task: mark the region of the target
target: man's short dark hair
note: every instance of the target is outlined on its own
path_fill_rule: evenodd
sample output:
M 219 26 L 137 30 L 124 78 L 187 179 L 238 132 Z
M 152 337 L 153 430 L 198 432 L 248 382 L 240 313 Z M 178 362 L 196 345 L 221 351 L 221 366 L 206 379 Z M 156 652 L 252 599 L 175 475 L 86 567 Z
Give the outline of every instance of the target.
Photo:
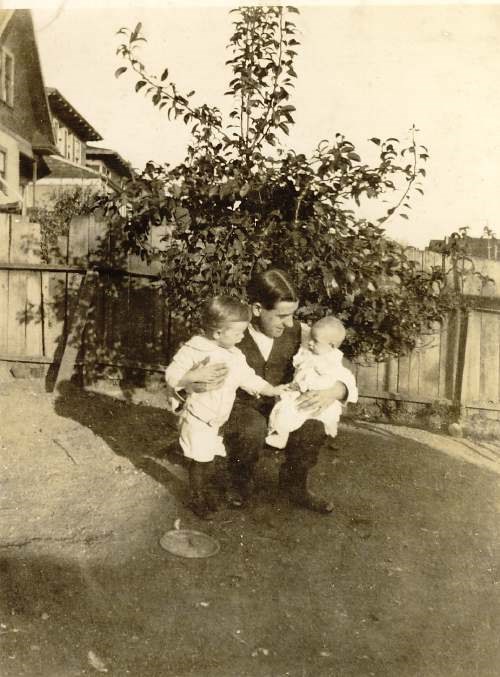
M 250 303 L 260 303 L 267 310 L 273 310 L 279 302 L 297 302 L 298 300 L 295 288 L 288 275 L 282 270 L 276 268 L 272 268 L 263 272 L 255 273 L 248 284 L 247 289 L 248 298 Z

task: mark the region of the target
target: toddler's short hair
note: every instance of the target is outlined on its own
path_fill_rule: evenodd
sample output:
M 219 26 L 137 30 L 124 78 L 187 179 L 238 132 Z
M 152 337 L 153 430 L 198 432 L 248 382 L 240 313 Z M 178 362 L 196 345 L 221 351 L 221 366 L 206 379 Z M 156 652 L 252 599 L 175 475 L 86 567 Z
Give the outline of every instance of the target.
M 344 325 L 339 319 L 334 316 L 325 316 L 314 323 L 313 326 L 316 329 L 329 332 L 330 334 L 335 335 L 337 345 L 341 344 L 345 338 L 346 334 L 346 330 Z
M 240 300 L 228 295 L 218 295 L 207 300 L 204 304 L 201 311 L 201 327 L 205 333 L 209 335 L 222 328 L 230 322 L 250 322 L 251 318 L 251 310 L 248 304 L 241 302 Z

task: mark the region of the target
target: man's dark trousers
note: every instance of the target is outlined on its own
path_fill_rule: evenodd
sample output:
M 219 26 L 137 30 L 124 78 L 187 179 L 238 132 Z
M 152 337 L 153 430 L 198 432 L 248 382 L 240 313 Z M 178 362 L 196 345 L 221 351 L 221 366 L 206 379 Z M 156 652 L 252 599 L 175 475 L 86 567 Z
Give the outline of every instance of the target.
M 268 417 L 274 403 L 274 398 L 254 398 L 240 391 L 229 420 L 224 427 L 223 433 L 228 455 L 229 468 L 236 488 L 244 491 L 252 480 L 254 469 L 265 442 L 268 426 Z M 326 438 L 323 422 L 308 419 L 301 428 L 291 433 L 284 454 L 284 461 L 280 471 L 280 482 L 281 488 L 300 497 L 306 494 L 307 475 L 312 467 L 317 463 L 319 451 Z M 249 365 L 261 376 L 273 385 L 291 382 L 293 375 L 293 357 L 300 347 L 301 341 L 301 326 L 299 322 L 294 322 L 292 327 L 286 328 L 281 337 L 274 339 L 271 352 L 266 361 L 247 330 L 238 348 L 244 353 Z

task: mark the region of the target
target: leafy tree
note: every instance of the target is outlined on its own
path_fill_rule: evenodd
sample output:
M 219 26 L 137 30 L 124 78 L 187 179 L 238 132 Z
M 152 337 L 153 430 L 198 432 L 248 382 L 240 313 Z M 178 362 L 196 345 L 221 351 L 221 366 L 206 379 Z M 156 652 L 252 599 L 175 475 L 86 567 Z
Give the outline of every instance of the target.
M 32 221 L 40 224 L 40 253 L 42 261 L 49 262 L 52 250 L 57 246 L 57 237 L 68 234 L 70 224 L 73 217 L 90 213 L 94 207 L 97 194 L 95 188 L 78 186 L 72 186 L 57 190 L 54 190 L 48 199 L 43 203 L 29 210 L 29 216 Z
M 190 128 L 191 138 L 184 161 L 175 167 L 148 162 L 143 172 L 128 182 L 119 196 L 108 196 L 101 204 L 110 218 L 128 234 L 127 247 L 147 257 L 150 228 L 166 223 L 171 225 L 169 244 L 163 253 L 163 279 L 173 314 L 189 323 L 202 299 L 214 293 L 231 292 L 243 295 L 250 272 L 273 265 L 291 271 L 302 299 L 301 315 L 310 319 L 333 311 L 351 328 L 345 349 L 351 357 L 369 352 L 379 358 L 414 347 L 418 334 L 439 318 L 457 301 L 446 287 L 442 268 L 422 272 L 397 243 L 385 237 L 383 223 L 391 217 L 407 218 L 415 192 L 421 193 L 428 150 L 417 142 L 417 130 L 413 126 L 407 146 L 396 138 L 371 138 L 379 157 L 372 164 L 362 160 L 353 143 L 337 132 L 333 141 L 321 141 L 310 157 L 285 147 L 282 142 L 293 124 L 295 108 L 290 101 L 296 75 L 294 63 L 299 43 L 294 18 L 296 7 L 245 7 L 234 10 L 234 30 L 229 42 L 231 78 L 226 94 L 233 102 L 227 121 L 218 108 L 194 104 L 195 91 L 181 92 L 166 67 L 159 77 L 149 73 L 139 57 L 143 26 L 117 31 L 124 39 L 116 51 L 126 63 L 115 71 L 117 78 L 128 71 L 135 77 L 135 90 L 150 98 L 153 105 L 173 120 L 180 118 Z M 355 209 L 365 200 L 380 200 L 392 194 L 392 205 L 376 223 L 359 217 Z

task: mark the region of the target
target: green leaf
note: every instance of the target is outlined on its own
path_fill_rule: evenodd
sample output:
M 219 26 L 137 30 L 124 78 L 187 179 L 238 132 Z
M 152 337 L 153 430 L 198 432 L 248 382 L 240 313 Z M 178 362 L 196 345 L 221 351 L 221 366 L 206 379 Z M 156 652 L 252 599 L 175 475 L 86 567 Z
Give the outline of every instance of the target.
M 116 78 L 120 77 L 123 73 L 127 71 L 127 67 L 125 66 L 118 68 L 115 72 L 115 76 Z
M 137 92 L 143 87 L 147 84 L 146 81 L 138 81 L 135 86 L 135 91 Z
M 371 139 L 370 137 L 370 141 L 377 145 L 380 145 L 381 141 L 381 139 L 376 137 L 372 137 Z
M 169 69 L 167 68 L 166 67 L 162 74 L 160 79 L 163 81 L 167 79 L 169 74 Z
M 130 38 L 130 42 L 135 41 L 137 38 L 139 34 L 142 27 L 142 23 L 140 21 L 136 26 L 134 30 L 131 34 Z
M 239 192 L 241 197 L 245 197 L 249 192 L 251 187 L 249 183 L 246 183 L 241 187 Z

